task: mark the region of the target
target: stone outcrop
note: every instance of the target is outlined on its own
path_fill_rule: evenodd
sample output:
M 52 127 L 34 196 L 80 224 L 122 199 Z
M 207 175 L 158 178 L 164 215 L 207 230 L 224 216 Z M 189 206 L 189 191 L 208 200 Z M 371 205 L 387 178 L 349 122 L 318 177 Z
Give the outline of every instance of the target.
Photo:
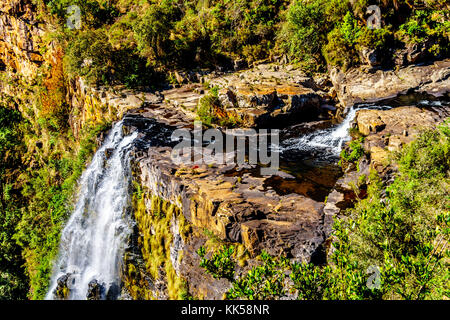
M 168 142 L 170 133 L 176 126 L 159 128 L 157 132 L 166 132 L 164 137 L 160 139 L 153 134 L 146 138 L 147 132 L 153 131 L 151 124 L 161 126 L 151 119 L 154 115 L 151 106 L 130 111 L 125 118 L 125 129 L 127 133 L 138 130 L 139 134 L 134 165 L 135 178 L 145 191 L 145 215 L 158 215 L 153 211 L 155 199 L 174 206 L 180 210 L 180 215 L 174 215 L 170 222 L 170 263 L 178 277 L 185 279 L 188 292 L 194 296 L 210 299 L 222 299 L 224 294 L 230 287 L 231 283 L 225 279 L 215 279 L 200 268 L 200 258 L 196 251 L 212 237 L 220 242 L 237 245 L 247 256 L 245 264 L 237 268 L 237 274 L 241 274 L 256 263 L 256 257 L 263 249 L 275 256 L 283 255 L 298 261 L 323 261 L 322 246 L 330 229 L 331 218 L 325 216 L 323 204 L 308 197 L 295 193 L 280 195 L 266 183 L 271 178 L 245 173 L 235 176 L 229 173 L 235 170 L 234 166 L 218 165 L 185 165 L 174 163 L 171 157 L 173 145 Z M 171 297 L 167 276 L 164 270 L 158 277 L 148 282 L 154 296 L 163 299 Z M 149 234 L 157 238 L 161 229 L 156 225 L 151 225 Z M 181 122 L 177 126 L 188 128 L 190 121 Z M 139 143 L 140 141 L 154 141 L 150 144 Z M 189 231 L 185 232 L 187 223 Z
M 442 96 L 450 91 L 450 60 L 437 61 L 430 65 L 422 65 L 410 66 L 394 71 L 386 71 L 378 70 L 372 73 L 368 73 L 358 69 L 353 69 L 345 73 L 339 71 L 335 69 L 330 72 L 330 77 L 337 92 L 337 96 L 343 106 L 349 107 L 357 103 L 364 103 L 378 101 L 385 99 L 392 98 L 400 94 L 404 94 L 413 90 L 417 92 L 425 92 L 432 95 L 438 96 Z

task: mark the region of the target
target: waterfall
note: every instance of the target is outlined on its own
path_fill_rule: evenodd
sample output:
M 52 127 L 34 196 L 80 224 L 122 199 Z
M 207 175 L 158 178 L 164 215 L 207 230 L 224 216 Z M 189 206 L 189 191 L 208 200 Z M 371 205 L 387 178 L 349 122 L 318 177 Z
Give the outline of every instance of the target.
M 78 199 L 73 212 L 62 232 L 58 259 L 54 269 L 49 290 L 46 299 L 55 299 L 54 293 L 62 279 L 69 290 L 67 298 L 76 300 L 85 299 L 94 290 L 99 298 L 116 298 L 119 294 L 121 265 L 127 240 L 132 231 L 133 222 L 129 215 L 131 178 L 130 155 L 133 143 L 137 137 L 137 132 L 127 136 L 123 136 L 123 126 L 122 121 L 115 125 L 83 174 L 79 182 L 79 190 Z
M 327 151 L 333 156 L 339 156 L 344 143 L 350 140 L 349 130 L 358 110 L 369 109 L 389 109 L 389 106 L 360 105 L 349 108 L 345 118 L 339 125 L 329 128 L 317 131 L 283 141 L 280 152 L 291 151 L 302 151 L 306 152 L 313 151 Z

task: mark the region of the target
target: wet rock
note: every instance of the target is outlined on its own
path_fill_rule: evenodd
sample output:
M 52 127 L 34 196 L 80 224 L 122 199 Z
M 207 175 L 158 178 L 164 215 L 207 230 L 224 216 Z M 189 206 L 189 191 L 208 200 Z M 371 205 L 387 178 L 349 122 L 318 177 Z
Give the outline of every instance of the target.
M 88 285 L 88 292 L 86 296 L 87 300 L 103 300 L 105 297 L 105 293 L 106 289 L 105 288 L 105 284 L 103 283 L 100 284 L 97 280 L 93 279 L 95 280 L 90 281 Z
M 150 119 L 139 114 L 128 113 L 123 119 L 123 132 L 126 136 L 134 132 L 138 132 L 138 136 L 135 142 L 135 146 L 137 150 L 145 150 L 151 146 L 167 146 L 165 145 L 173 146 L 177 143 L 171 141 L 171 137 L 172 133 L 175 128 L 165 125 L 159 122 L 154 119 Z
M 106 159 L 109 159 L 112 155 L 114 151 L 114 149 L 106 149 L 105 151 L 105 155 Z
M 112 283 L 109 287 L 106 294 L 106 300 L 117 300 L 120 295 L 121 291 L 121 290 L 120 286 L 116 283 Z

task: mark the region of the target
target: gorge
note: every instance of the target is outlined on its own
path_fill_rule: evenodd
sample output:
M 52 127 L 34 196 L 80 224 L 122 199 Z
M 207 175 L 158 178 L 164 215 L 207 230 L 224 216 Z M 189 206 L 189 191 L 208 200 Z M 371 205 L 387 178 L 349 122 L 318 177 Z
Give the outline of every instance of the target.
M 6 0 L 0 7 L 0 299 L 66 300 L 267 299 L 448 299 L 449 171 L 450 62 L 448 44 L 448 4 L 435 1 L 379 3 L 384 21 L 380 30 L 366 30 L 365 6 L 373 1 L 218 1 L 207 3 L 192 1 L 74 1 L 82 13 L 81 29 L 66 28 L 66 0 Z M 177 143 L 170 138 L 176 129 L 195 130 L 194 121 L 203 121 L 203 130 L 278 129 L 280 144 L 269 148 L 280 155 L 280 171 L 269 175 L 260 173 L 265 164 L 175 163 L 171 155 Z M 368 270 L 380 270 L 382 289 L 368 288 Z

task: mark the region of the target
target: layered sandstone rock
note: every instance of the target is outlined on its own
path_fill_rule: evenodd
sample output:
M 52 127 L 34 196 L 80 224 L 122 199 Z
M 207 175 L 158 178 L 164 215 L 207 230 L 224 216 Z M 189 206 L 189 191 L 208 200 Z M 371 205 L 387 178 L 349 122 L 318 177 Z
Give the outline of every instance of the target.
M 207 80 L 211 86 L 217 86 L 221 89 L 219 93 L 219 99 L 228 112 L 233 113 L 241 119 L 244 126 L 248 127 L 269 126 L 273 125 L 280 126 L 316 119 L 324 110 L 322 106 L 331 101 L 327 93 L 321 90 L 313 79 L 307 76 L 299 69 L 271 64 L 263 64 L 249 70 L 216 77 L 208 77 Z

